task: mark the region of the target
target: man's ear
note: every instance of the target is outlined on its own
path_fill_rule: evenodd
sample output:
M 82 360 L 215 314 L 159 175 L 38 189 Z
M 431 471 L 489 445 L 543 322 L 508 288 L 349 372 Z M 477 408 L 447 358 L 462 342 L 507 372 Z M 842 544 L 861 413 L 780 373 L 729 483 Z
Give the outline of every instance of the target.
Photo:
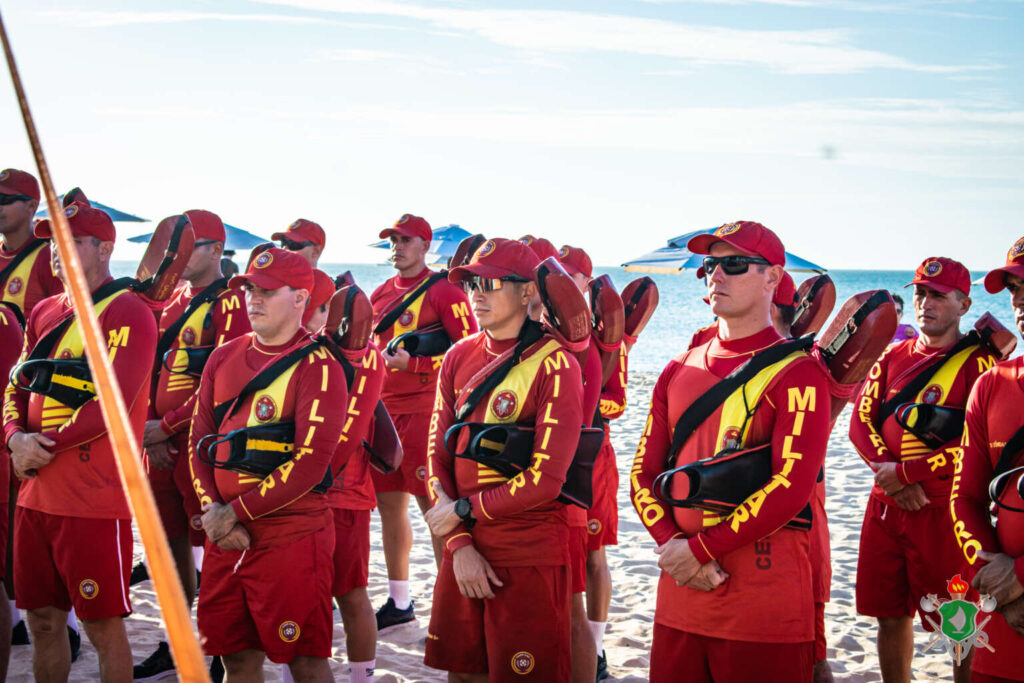
M 529 306 L 537 293 L 536 284 L 533 282 L 526 282 L 521 288 L 521 304 L 524 306 Z
M 114 242 L 110 241 L 101 241 L 98 248 L 99 254 L 102 261 L 109 261 L 114 248 Z
M 783 272 L 782 266 L 772 265 L 766 269 L 767 279 L 766 284 L 768 289 L 773 291 L 781 281 Z

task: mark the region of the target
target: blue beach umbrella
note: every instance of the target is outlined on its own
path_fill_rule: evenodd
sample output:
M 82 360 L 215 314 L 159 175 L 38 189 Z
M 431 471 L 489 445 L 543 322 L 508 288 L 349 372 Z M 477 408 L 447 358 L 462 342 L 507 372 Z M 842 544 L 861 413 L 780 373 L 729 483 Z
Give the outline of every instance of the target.
M 696 235 L 713 233 L 719 226 L 712 228 L 690 232 L 668 240 L 666 246 L 634 259 L 621 264 L 627 272 L 668 273 L 677 273 L 689 269 L 695 270 L 701 266 L 704 256 L 692 253 L 686 247 L 687 242 Z M 786 251 L 786 270 L 793 272 L 813 272 L 824 273 L 827 269 Z
M 439 263 L 444 265 L 454 253 L 460 242 L 472 233 L 457 225 L 453 224 L 448 226 L 434 229 L 427 261 L 432 265 Z M 390 240 L 382 240 L 368 245 L 373 248 L 390 249 Z
M 267 242 L 267 239 L 256 235 L 240 228 L 225 223 L 226 240 L 225 247 L 226 250 L 244 251 L 249 250 L 260 244 Z M 148 243 L 151 238 L 153 232 L 128 238 L 128 242 L 139 243 Z
M 119 210 L 96 201 L 89 199 L 90 204 L 95 208 L 99 209 L 108 214 L 113 222 L 148 222 L 149 219 L 142 218 Z M 35 218 L 40 219 L 49 217 L 48 210 L 43 203 L 43 207 L 35 213 Z M 63 202 L 64 195 L 60 195 L 60 201 Z

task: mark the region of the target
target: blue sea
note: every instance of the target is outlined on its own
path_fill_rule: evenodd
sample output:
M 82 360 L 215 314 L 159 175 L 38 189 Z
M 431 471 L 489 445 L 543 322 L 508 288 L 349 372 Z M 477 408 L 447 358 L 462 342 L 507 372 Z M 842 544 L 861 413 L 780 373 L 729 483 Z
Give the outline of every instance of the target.
M 630 370 L 657 373 L 675 356 L 684 350 L 694 332 L 710 323 L 713 318 L 702 298 L 706 293 L 703 281 L 697 278 L 694 271 L 684 271 L 678 274 L 652 274 L 659 288 L 660 305 L 630 355 Z M 885 289 L 901 294 L 906 304 L 903 322 L 913 324 L 911 296 L 912 289 L 902 289 L 913 277 L 913 271 L 849 270 L 836 270 L 828 272 L 838 288 L 836 310 L 852 295 L 866 290 Z M 1009 295 L 1005 290 L 996 295 L 988 294 L 980 283 L 972 286 L 973 304 L 962 325 L 965 332 L 984 312 L 989 311 L 1004 325 L 1013 329 L 1013 316 Z M 358 284 L 369 293 L 396 272 L 390 265 L 320 263 L 321 268 L 333 276 L 350 269 Z M 595 275 L 608 274 L 619 290 L 642 274 L 628 273 L 619 267 L 605 268 L 595 268 Z M 117 261 L 112 264 L 115 276 L 134 274 L 136 263 Z M 812 274 L 796 272 L 793 276 L 797 285 Z M 972 280 L 983 277 L 985 272 L 972 272 Z

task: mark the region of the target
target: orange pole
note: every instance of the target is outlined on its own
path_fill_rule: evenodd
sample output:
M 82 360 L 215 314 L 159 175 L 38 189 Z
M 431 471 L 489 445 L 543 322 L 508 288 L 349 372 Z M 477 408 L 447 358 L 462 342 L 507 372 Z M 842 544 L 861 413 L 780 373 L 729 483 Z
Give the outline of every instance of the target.
M 139 447 L 129 425 L 128 415 L 117 380 L 113 372 L 86 280 L 79 261 L 69 225 L 56 195 L 2 19 L 0 17 L 0 36 L 25 125 L 40 176 L 64 271 L 68 279 L 67 286 L 80 325 L 87 357 L 124 488 L 130 501 L 141 536 L 180 680 L 190 683 L 210 682 L 200 646 L 193 630 L 189 611 L 151 490 L 139 456 Z

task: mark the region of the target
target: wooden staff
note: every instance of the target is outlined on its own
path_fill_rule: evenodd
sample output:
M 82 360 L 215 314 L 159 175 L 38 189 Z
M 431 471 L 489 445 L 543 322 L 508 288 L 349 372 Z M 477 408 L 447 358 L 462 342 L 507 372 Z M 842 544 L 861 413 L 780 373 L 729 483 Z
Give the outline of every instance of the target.
M 55 192 L 3 22 L 0 17 L 0 36 L 45 196 L 74 310 L 78 318 L 85 349 L 123 485 L 131 504 L 140 532 L 180 680 L 190 683 L 210 682 L 200 646 L 193 630 L 189 612 L 150 487 L 139 456 L 139 447 L 129 425 L 128 415 L 117 380 L 113 372 L 86 280 L 77 254 L 69 224 Z

